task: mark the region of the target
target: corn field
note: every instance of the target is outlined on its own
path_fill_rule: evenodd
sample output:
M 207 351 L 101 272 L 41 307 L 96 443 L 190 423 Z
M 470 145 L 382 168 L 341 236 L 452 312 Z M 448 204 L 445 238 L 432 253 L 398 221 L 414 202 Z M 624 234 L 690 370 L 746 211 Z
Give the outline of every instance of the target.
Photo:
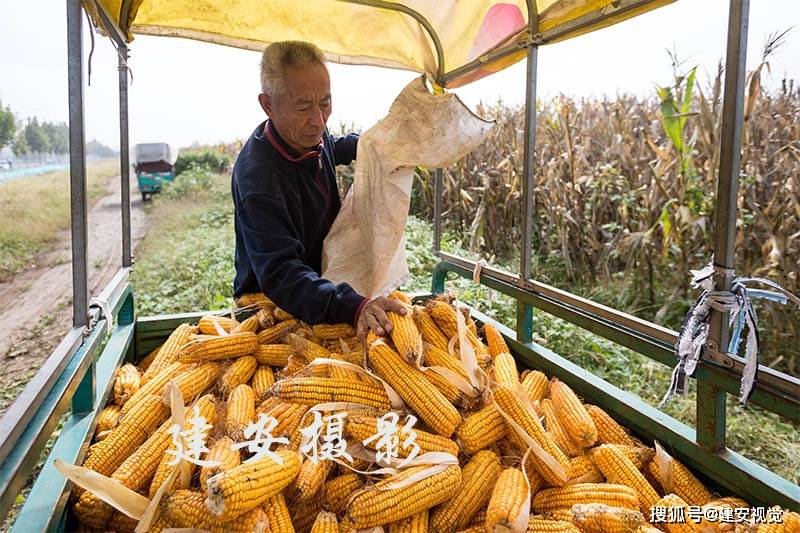
M 619 96 L 615 99 L 575 99 L 563 96 L 537 104 L 533 246 L 538 278 L 633 312 L 641 317 L 676 329 L 695 294 L 689 287 L 689 270 L 706 265 L 712 253 L 715 192 L 720 153 L 723 71 L 721 64 L 715 77 L 700 87 L 694 69 L 676 75 L 671 85 L 657 88 L 655 97 Z M 800 89 L 788 79 L 775 91 L 762 91 L 761 76 L 771 50 L 766 49 L 762 63 L 747 76 L 736 246 L 736 274 L 771 278 L 796 295 L 800 292 Z M 444 227 L 464 239 L 460 246 L 517 270 L 521 235 L 521 221 L 524 110 L 500 104 L 479 107 L 478 114 L 498 121 L 493 134 L 481 147 L 444 172 Z M 763 362 L 797 375 L 800 340 L 800 311 L 775 304 L 757 304 L 761 328 Z M 419 168 L 411 212 L 422 218 L 433 219 L 433 171 Z

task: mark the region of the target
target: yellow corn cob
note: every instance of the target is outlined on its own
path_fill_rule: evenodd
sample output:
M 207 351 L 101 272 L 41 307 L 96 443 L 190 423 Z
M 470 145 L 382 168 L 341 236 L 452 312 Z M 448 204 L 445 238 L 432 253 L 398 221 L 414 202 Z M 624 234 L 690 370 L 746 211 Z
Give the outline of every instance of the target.
M 259 365 L 265 365 L 277 367 L 283 367 L 287 365 L 290 357 L 296 352 L 292 346 L 285 344 L 261 344 L 256 351 L 252 354 Z
M 452 404 L 461 408 L 468 408 L 472 402 L 464 393 L 443 376 L 432 370 L 427 370 L 423 372 L 424 378 L 432 385 Z
M 544 373 L 537 371 L 530 371 L 522 381 L 522 388 L 533 403 L 534 402 L 539 401 L 550 395 L 550 387 L 549 380 Z
M 290 514 L 282 493 L 279 493 L 269 499 L 263 504 L 263 508 L 267 516 L 268 527 L 265 533 L 294 533 L 294 527 L 293 527 Z
M 399 301 L 408 305 L 412 305 L 412 300 L 410 296 L 403 291 L 399 290 L 396 290 L 388 295 L 388 297 Z
M 581 483 L 598 483 L 604 480 L 602 474 L 597 468 L 591 456 L 589 455 L 581 455 L 569 459 L 569 479 L 568 484 Z
M 244 438 L 243 434 L 246 427 L 254 420 L 255 414 L 255 396 L 252 388 L 245 383 L 236 387 L 232 392 L 228 400 L 225 422 L 226 432 L 234 441 L 241 442 Z
M 291 314 L 284 310 L 279 308 L 276 308 L 274 312 L 275 315 L 277 320 L 282 321 L 287 321 L 294 320 L 294 318 Z
M 617 448 L 612 445 L 601 445 L 592 450 L 593 457 L 597 466 L 605 476 L 609 482 L 623 484 L 633 488 L 638 496 L 640 509 L 644 514 L 648 514 L 651 508 L 659 498 L 657 493 L 627 456 Z
M 429 512 L 426 508 L 426 510 L 399 521 L 391 523 L 388 529 L 388 533 L 428 533 L 429 529 Z M 435 528 L 433 531 L 437 531 Z
M 207 479 L 206 504 L 211 513 L 220 520 L 225 521 L 240 515 L 261 504 L 290 484 L 299 471 L 300 463 L 297 452 L 283 449 L 276 452 L 282 463 L 277 462 L 268 456 L 236 467 Z
M 511 353 L 502 335 L 496 327 L 490 324 L 486 324 L 483 329 L 487 342 L 489 353 L 493 358 L 502 353 Z
M 471 527 L 476 526 L 480 527 L 483 533 L 485 529 L 486 516 L 488 504 L 488 499 L 487 502 L 475 515 L 470 521 L 466 527 Z
M 143 400 L 151 396 L 160 396 L 164 387 L 169 381 L 188 368 L 180 363 L 174 362 L 166 367 L 160 372 L 142 385 L 138 391 L 132 395 L 121 409 L 120 414 L 122 417 L 135 407 Z
M 512 355 L 508 352 L 497 354 L 494 358 L 494 362 L 493 369 L 495 382 L 500 385 L 515 389 L 520 385 L 516 364 Z
M 160 349 L 163 344 L 162 344 L 152 350 L 143 358 L 136 365 L 140 370 L 142 374 L 147 371 L 157 355 Z
M 268 390 L 274 385 L 275 381 L 274 374 L 270 366 L 265 365 L 259 365 L 252 377 L 251 383 L 256 399 L 261 400 L 265 397 Z
M 449 339 L 436 324 L 424 307 L 419 306 L 415 306 L 413 310 L 413 318 L 418 330 L 422 337 L 424 342 L 434 346 L 439 349 L 447 353 L 449 344 Z
M 115 510 L 107 524 L 108 529 L 116 532 L 117 533 L 134 533 L 136 527 L 139 521 L 124 514 L 124 513 Z
M 572 506 L 572 522 L 576 525 L 585 533 L 628 533 L 635 530 L 646 523 L 644 516 L 639 511 L 600 504 L 577 504 Z
M 288 490 L 292 497 L 293 501 L 299 501 L 306 500 L 317 494 L 323 487 L 332 467 L 333 463 L 327 460 L 322 460 L 314 461 L 307 459 L 302 462 L 299 473 Z
M 571 508 L 567 507 L 568 508 L 559 508 L 543 512 L 541 516 L 551 520 L 563 521 L 568 522 L 572 522 L 572 512 Z M 574 504 L 577 505 L 582 505 L 580 504 Z
M 276 320 L 272 310 L 267 308 L 257 310 L 259 311 L 254 315 L 258 321 L 259 329 L 266 329 L 275 325 Z
M 254 374 L 258 365 L 254 356 L 243 356 L 234 360 L 224 371 L 219 381 L 219 389 L 223 397 L 227 397 L 230 392 L 239 385 L 247 383 Z
M 370 348 L 368 357 L 370 364 L 379 375 L 390 384 L 399 395 L 422 420 L 439 435 L 450 437 L 462 419 L 455 407 L 433 386 L 425 379 L 423 372 L 407 361 L 385 343 L 374 343 Z
M 532 508 L 539 513 L 560 508 L 570 508 L 573 504 L 597 503 L 615 507 L 620 507 L 637 510 L 640 503 L 635 490 L 631 487 L 619 484 L 603 483 L 578 483 L 560 487 L 544 489 L 535 494 L 532 501 Z
M 198 328 L 201 334 L 215 336 L 220 335 L 219 329 L 223 330 L 226 333 L 230 333 L 239 323 L 227 316 L 209 315 L 201 317 L 198 323 Z M 219 330 L 217 327 L 218 324 Z
M 124 460 L 110 478 L 125 487 L 135 491 L 143 487 L 148 480 L 154 475 L 161 459 L 169 448 L 173 441 L 172 436 L 168 431 L 172 425 L 171 420 L 167 420 L 132 454 Z M 113 513 L 113 508 L 89 491 L 85 491 L 80 496 L 75 505 L 75 513 L 83 524 L 96 529 L 103 529 Z M 202 416 L 213 424 L 213 417 L 216 405 L 212 396 L 208 395 L 199 400 L 197 405 Z
M 263 402 L 256 412 L 256 418 L 261 413 L 276 419 L 278 423 L 272 432 L 273 436 L 286 436 L 297 426 L 308 409 L 308 405 L 289 403 L 276 398 Z M 275 400 L 275 404 L 267 405 L 270 400 Z
M 251 332 L 256 333 L 260 326 L 259 316 L 253 315 L 236 325 L 230 333 Z
M 581 402 L 572 390 L 563 382 L 553 379 L 550 386 L 552 401 L 559 420 L 566 431 L 579 446 L 588 447 L 593 446 L 597 439 L 597 430 L 592 419 Z
M 275 316 L 279 321 L 277 324 L 258 333 L 258 343 L 264 345 L 274 344 L 282 342 L 284 336 L 300 327 L 300 321 L 295 319 L 290 319 L 281 321 L 278 317 L 278 311 L 276 308 Z
M 394 312 L 388 312 L 387 315 L 392 325 L 390 336 L 398 352 L 410 362 L 417 364 L 421 361 L 422 353 L 422 337 L 414 321 L 410 307 L 405 316 Z
M 531 516 L 529 520 L 527 531 L 529 533 L 581 533 L 582 530 L 570 522 L 565 521 L 553 520 L 540 516 Z
M 90 447 L 83 466 L 106 476 L 110 476 L 134 450 L 144 442 L 151 433 L 167 418 L 169 411 L 158 396 L 151 396 L 139 402 L 137 406 L 121 418 L 119 425 L 110 432 L 106 438 Z
M 401 488 L 386 488 L 407 479 L 429 466 L 411 467 L 392 477 L 378 482 L 373 488 L 357 490 L 347 506 L 343 520 L 347 526 L 356 529 L 372 527 L 397 521 L 431 508 L 451 498 L 461 485 L 461 469 L 456 465 L 451 465 L 440 472 Z
M 800 529 L 800 514 L 786 509 L 782 509 L 781 522 L 777 522 L 762 524 L 758 524 L 757 533 L 797 533 Z M 780 509 L 780 506 L 775 506 L 770 509 Z
M 425 305 L 434 321 L 448 339 L 457 335 L 456 309 L 451 305 L 439 300 L 431 300 Z M 466 315 L 466 338 L 475 350 L 479 365 L 485 367 L 491 364 L 492 357 L 486 347 L 477 335 L 474 323 L 468 315 Z
M 459 449 L 455 442 L 447 438 L 418 429 L 414 429 L 416 436 L 416 444 L 421 449 L 419 453 L 434 452 L 445 452 L 457 457 Z M 346 433 L 349 439 L 363 441 L 376 434 L 378 421 L 376 417 L 361 415 L 349 415 L 346 420 Z M 411 446 L 407 448 L 402 445 L 410 435 L 403 429 L 398 428 L 397 434 L 400 444 L 398 450 L 399 456 L 405 458 L 412 450 Z M 377 440 L 374 440 L 364 446 L 376 451 Z
M 200 364 L 189 370 L 178 375 L 174 380 L 180 391 L 185 402 L 189 403 L 213 385 L 217 380 L 221 372 L 221 364 L 214 362 L 209 362 Z M 162 400 L 165 405 L 169 405 L 169 389 L 162 390 Z
M 99 433 L 110 430 L 115 426 L 120 416 L 120 407 L 113 405 L 108 405 L 102 409 L 98 417 L 96 429 L 96 433 Z
M 598 432 L 597 442 L 600 444 L 612 444 L 635 445 L 635 443 L 622 426 L 620 425 L 602 409 L 593 405 L 585 404 L 585 408 L 592 419 Z
M 250 332 L 242 332 L 220 337 L 204 337 L 198 338 L 185 345 L 178 354 L 178 361 L 185 363 L 191 363 L 213 361 L 223 359 L 235 358 L 251 354 L 257 350 L 259 344 L 257 334 Z
M 492 404 L 468 415 L 455 430 L 455 438 L 464 452 L 469 455 L 473 454 L 480 450 L 488 447 L 506 435 L 506 427 L 505 420 Z
M 324 505 L 326 509 L 339 515 L 343 513 L 350 495 L 355 491 L 364 485 L 364 478 L 360 475 L 356 473 L 345 473 L 337 477 L 327 480 L 324 486 Z
M 533 496 L 544 484 L 544 480 L 541 475 L 537 471 L 531 453 L 528 457 L 525 463 L 525 472 L 527 475 L 531 493 Z
M 267 530 L 269 518 L 261 506 L 252 509 L 246 512 L 232 520 L 209 527 L 211 533 L 245 533 L 262 532 Z
M 502 469 L 498 456 L 494 452 L 483 450 L 475 454 L 462 470 L 462 484 L 457 493 L 450 499 L 433 510 L 430 517 L 430 525 L 433 531 L 455 531 L 466 526 L 483 506 L 487 504 Z
M 241 464 L 240 452 L 232 448 L 235 442 L 228 437 L 223 436 L 217 439 L 210 447 L 209 451 L 202 459 L 209 461 L 219 461 L 221 464 L 214 466 L 203 466 L 200 471 L 199 481 L 202 490 L 206 490 L 206 485 L 207 479 L 221 472 L 229 470 Z
M 312 326 L 312 329 L 314 336 L 322 340 L 333 340 L 344 339 L 355 336 L 355 331 L 351 325 L 344 323 L 330 325 L 328 324 L 320 324 Z
M 140 387 L 141 376 L 138 369 L 133 364 L 125 364 L 117 372 L 113 387 L 113 402 L 118 405 L 122 406 Z
M 494 392 L 494 399 L 497 405 L 509 416 L 535 441 L 562 466 L 565 472 L 568 468 L 568 458 L 556 444 L 550 435 L 545 432 L 537 416 L 532 411 L 520 394 L 503 387 L 498 387 Z M 536 469 L 546 482 L 554 486 L 563 486 L 567 480 L 560 477 L 557 472 L 532 452 L 529 456 Z
M 499 527 L 501 531 L 510 531 L 513 525 L 518 522 L 518 517 L 524 512 L 527 494 L 527 486 L 522 471 L 516 468 L 507 468 L 500 473 L 491 495 L 487 509 L 486 526 L 486 531 L 497 531 Z
M 317 516 L 323 509 L 324 498 L 320 491 L 310 499 L 302 502 L 293 502 L 289 509 L 290 511 L 292 524 L 296 531 L 304 533 L 309 532 L 313 526 Z
M 289 378 L 302 371 L 305 369 L 309 362 L 306 358 L 301 355 L 293 355 L 289 357 L 289 361 L 285 367 L 279 372 L 279 380 Z
M 291 332 L 286 336 L 287 341 L 294 349 L 296 353 L 306 358 L 309 362 L 317 358 L 328 358 L 331 352 L 322 346 Z
M 174 460 L 174 456 L 165 454 L 161 458 L 149 486 L 149 498 L 152 499 L 160 487 L 167 479 L 174 468 L 174 465 L 168 464 Z M 179 480 L 175 479 L 172 485 L 167 488 L 167 493 L 177 486 Z M 187 468 L 192 472 L 194 468 L 194 464 L 189 463 Z
M 337 516 L 330 512 L 324 511 L 320 511 L 311 529 L 311 533 L 338 533 L 339 527 Z
M 459 359 L 448 352 L 426 342 L 423 348 L 423 357 L 424 361 L 427 366 L 438 366 L 446 368 L 455 373 L 468 380 L 468 375 L 463 365 Z
M 184 528 L 189 527 L 206 529 L 210 530 L 214 525 L 221 525 L 221 521 L 211 513 L 205 504 L 205 494 L 197 491 L 179 489 L 166 494 L 162 500 L 161 505 L 162 512 L 166 519 L 176 527 Z
M 583 454 L 582 450 L 571 438 L 563 427 L 555 412 L 555 409 L 551 400 L 546 398 L 539 403 L 545 416 L 545 423 L 547 431 L 551 434 L 556 443 L 562 450 L 566 454 L 571 457 L 575 457 Z
M 678 461 L 672 458 L 672 483 L 670 488 L 664 486 L 664 480 L 661 474 L 658 463 L 655 459 L 651 460 L 647 466 L 651 475 L 661 484 L 664 489 L 674 493 L 692 506 L 700 506 L 704 505 L 713 499 L 713 495 L 703 485 L 685 466 Z
M 669 514 L 673 514 L 676 512 L 668 513 L 668 518 L 666 522 L 660 522 L 658 525 L 668 533 L 691 533 L 697 531 L 701 531 L 701 527 L 708 527 L 713 530 L 717 530 L 714 524 L 705 520 L 705 512 L 700 523 L 695 523 L 687 514 L 688 503 L 675 494 L 668 494 L 654 504 L 655 507 L 674 508 L 683 508 L 684 522 L 672 521 L 669 520 Z
M 653 449 L 638 445 L 631 446 L 619 444 L 608 444 L 607 446 L 615 448 L 621 452 L 633 462 L 637 469 L 647 471 L 646 465 L 651 461 L 655 454 Z
M 162 346 L 155 358 L 141 377 L 141 385 L 143 386 L 169 366 L 177 361 L 177 356 L 181 347 L 191 340 L 191 336 L 197 331 L 197 328 L 188 324 L 180 324 L 170 335 L 167 340 Z
M 262 293 L 246 293 L 239 296 L 235 301 L 237 308 L 253 306 L 262 309 L 275 309 L 275 304 L 267 297 Z
M 358 403 L 383 409 L 390 409 L 390 404 L 384 388 L 380 384 L 353 380 L 342 380 L 333 378 L 299 377 L 277 381 L 273 388 L 273 393 L 289 402 L 311 405 L 324 402 L 345 402 Z

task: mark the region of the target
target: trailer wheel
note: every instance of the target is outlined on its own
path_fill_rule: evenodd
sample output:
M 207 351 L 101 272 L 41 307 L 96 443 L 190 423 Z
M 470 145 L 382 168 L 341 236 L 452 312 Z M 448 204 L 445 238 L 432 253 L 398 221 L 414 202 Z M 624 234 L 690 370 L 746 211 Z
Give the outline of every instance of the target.
M 151 196 L 151 194 L 150 193 L 142 192 L 142 200 L 143 202 L 147 202 L 150 200 Z

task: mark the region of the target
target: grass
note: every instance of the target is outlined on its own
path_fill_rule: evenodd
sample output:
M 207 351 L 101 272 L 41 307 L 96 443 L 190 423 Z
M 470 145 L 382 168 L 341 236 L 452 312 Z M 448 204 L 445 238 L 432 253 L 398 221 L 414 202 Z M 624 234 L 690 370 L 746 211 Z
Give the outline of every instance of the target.
M 137 312 L 143 316 L 157 314 L 183 312 L 190 310 L 221 309 L 232 306 L 232 282 L 234 274 L 233 254 L 234 248 L 233 208 L 230 196 L 230 176 L 191 170 L 178 176 L 174 184 L 155 197 L 153 203 L 147 207 L 152 226 L 138 249 L 132 278 L 137 298 Z
M 47 249 L 57 238 L 60 231 L 68 229 L 70 222 L 70 195 L 68 171 L 59 171 L 20 179 L 0 184 L 0 281 L 6 281 L 34 260 L 36 256 Z M 90 206 L 102 196 L 110 179 L 119 175 L 119 164 L 116 158 L 89 163 L 87 170 L 87 182 L 89 202 Z

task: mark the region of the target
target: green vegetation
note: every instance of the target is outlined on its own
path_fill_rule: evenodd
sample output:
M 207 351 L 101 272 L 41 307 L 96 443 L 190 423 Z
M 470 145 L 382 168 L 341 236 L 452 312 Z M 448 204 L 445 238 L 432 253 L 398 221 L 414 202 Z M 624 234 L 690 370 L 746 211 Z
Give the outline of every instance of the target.
M 136 292 L 138 314 L 143 315 L 182 312 L 190 310 L 226 308 L 232 306 L 232 296 L 234 232 L 232 219 L 233 209 L 230 196 L 230 176 L 221 174 L 213 174 L 205 169 L 195 167 L 177 176 L 175 182 L 166 186 L 147 209 L 152 222 L 148 234 L 138 248 L 132 279 Z
M 60 171 L 11 181 L 0 184 L 0 281 L 7 280 L 30 262 L 58 237 L 58 232 L 69 228 L 70 205 L 69 178 L 69 171 Z M 102 197 L 110 179 L 119 175 L 119 163 L 116 158 L 89 163 L 87 170 L 87 180 L 90 205 Z
M 230 155 L 220 150 L 210 149 L 200 149 L 196 150 L 187 150 L 181 151 L 174 165 L 174 171 L 177 176 L 192 168 L 206 169 L 212 172 L 224 172 L 231 165 L 231 159 Z

